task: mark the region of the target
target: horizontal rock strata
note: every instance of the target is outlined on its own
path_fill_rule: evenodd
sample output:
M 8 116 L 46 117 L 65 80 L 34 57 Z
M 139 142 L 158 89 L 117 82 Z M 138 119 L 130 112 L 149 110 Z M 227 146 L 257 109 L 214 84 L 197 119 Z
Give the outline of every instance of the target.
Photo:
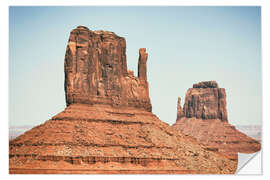
M 188 89 L 187 93 L 186 94 L 185 103 L 183 108 L 183 112 L 185 117 L 190 118 L 194 117 L 204 119 L 219 119 L 223 121 L 227 121 L 226 97 L 225 89 L 223 88 L 218 88 L 217 82 L 213 81 L 205 81 L 207 82 L 202 82 L 193 85 L 193 88 Z
M 73 103 L 88 104 L 108 104 L 114 106 L 131 107 L 142 108 L 148 111 L 152 110 L 149 94 L 147 78 L 146 65 L 148 55 L 145 48 L 139 49 L 138 78 L 133 75 L 132 71 L 128 72 L 126 58 L 126 42 L 124 38 L 116 35 L 115 33 L 106 31 L 92 31 L 85 27 L 80 26 L 71 32 L 66 51 L 65 62 L 65 81 L 66 101 L 68 106 Z
M 247 136 L 243 133 L 239 131 L 232 125 L 227 122 L 222 122 L 218 119 L 212 120 L 207 120 L 192 118 L 183 118 L 172 126 L 178 130 L 182 133 L 195 138 L 201 143 L 208 147 L 209 150 L 216 151 L 222 153 L 231 159 L 237 160 L 237 153 L 253 153 L 259 151 L 261 147 L 260 143 L 256 140 Z
M 180 173 L 223 173 L 230 174 L 235 172 L 237 163 L 228 159 L 221 154 L 207 150 L 207 147 L 201 145 L 193 138 L 187 137 L 160 120 L 151 111 L 152 107 L 149 99 L 146 65 L 148 55 L 145 48 L 139 49 L 138 77 L 133 76 L 133 71 L 127 70 L 125 50 L 125 39 L 111 32 L 103 31 L 92 31 L 80 26 L 71 32 L 65 56 L 65 87 L 67 108 L 43 124 L 32 129 L 13 140 L 9 144 L 9 157 L 10 173 L 95 173 Z
M 185 104 L 183 110 L 180 103 L 178 101 L 177 110 L 178 110 L 176 123 L 172 126 L 178 130 L 182 133 L 189 136 L 196 138 L 199 142 L 205 145 L 209 150 L 218 152 L 222 153 L 231 159 L 237 160 L 237 153 L 253 153 L 259 151 L 261 147 L 260 143 L 254 139 L 251 138 L 236 129 L 233 125 L 229 124 L 227 119 L 226 100 L 226 93 L 224 88 L 218 88 L 218 84 L 214 81 L 208 81 L 202 82 L 193 85 L 193 88 L 190 88 L 186 94 Z M 179 114 L 184 114 L 180 116 Z
M 151 169 L 157 173 L 173 171 L 176 173 L 234 173 L 237 163 L 233 163 L 221 155 L 212 152 L 203 147 L 192 138 L 187 138 L 173 129 L 168 125 L 159 120 L 153 113 L 138 109 L 130 108 L 121 109 L 112 107 L 106 105 L 92 105 L 74 104 L 69 106 L 63 111 L 41 125 L 34 128 L 10 142 L 10 162 L 12 167 L 11 171 L 16 173 L 25 168 L 37 169 L 41 166 L 50 170 L 65 169 L 89 169 L 87 168 L 102 169 L 111 174 L 115 169 L 119 173 L 120 170 L 129 169 L 129 173 L 145 173 L 145 168 Z M 112 169 L 108 166 L 114 164 Z M 34 166 L 38 163 L 42 165 Z

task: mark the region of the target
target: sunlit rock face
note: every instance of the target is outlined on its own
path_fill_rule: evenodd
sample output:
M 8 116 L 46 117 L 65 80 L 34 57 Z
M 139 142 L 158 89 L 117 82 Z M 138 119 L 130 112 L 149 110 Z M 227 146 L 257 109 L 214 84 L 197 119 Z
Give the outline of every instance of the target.
M 218 84 L 214 81 L 204 81 L 206 82 L 201 82 L 193 85 L 193 88 L 188 89 L 187 93 L 186 94 L 185 103 L 183 108 L 183 112 L 185 117 L 190 118 L 194 117 L 204 119 L 219 119 L 222 121 L 227 121 L 226 97 L 225 89 L 223 88 L 218 88 Z
M 113 106 L 142 108 L 148 111 L 152 110 L 149 94 L 146 66 L 148 55 L 145 48 L 141 48 L 139 51 L 138 72 L 138 77 L 135 77 L 132 72 L 127 70 L 126 53 L 126 43 L 125 38 L 116 35 L 115 33 L 106 31 L 92 31 L 85 27 L 80 26 L 71 32 L 66 51 L 65 62 L 65 81 L 66 101 L 67 105 L 76 103 L 85 104 L 108 104 Z
M 163 122 L 151 112 L 152 107 L 149 99 L 146 65 L 148 56 L 145 48 L 139 49 L 138 72 L 138 77 L 134 76 L 133 71 L 127 70 L 125 50 L 125 39 L 112 32 L 102 31 L 92 31 L 85 27 L 79 26 L 71 32 L 66 51 L 65 62 L 65 87 L 67 108 L 42 124 L 26 132 L 22 135 L 9 142 L 9 167 L 10 173 L 35 173 L 102 174 L 121 173 L 157 174 L 176 174 L 199 173 L 230 174 L 236 171 L 237 163 L 224 156 L 208 150 L 193 138 L 187 137 Z
M 188 89 L 186 94 L 185 101 L 183 109 L 181 107 L 180 100 L 178 97 L 177 110 L 177 116 L 176 123 L 172 126 L 184 134 L 196 138 L 199 142 L 205 145 L 210 150 L 214 151 L 219 152 L 225 155 L 230 159 L 237 160 L 237 152 L 246 153 L 253 153 L 259 151 L 261 147 L 260 143 L 254 139 L 239 131 L 232 125 L 228 121 L 226 103 L 226 93 L 224 88 L 219 88 L 217 82 L 213 81 L 204 81 L 193 85 L 193 88 Z

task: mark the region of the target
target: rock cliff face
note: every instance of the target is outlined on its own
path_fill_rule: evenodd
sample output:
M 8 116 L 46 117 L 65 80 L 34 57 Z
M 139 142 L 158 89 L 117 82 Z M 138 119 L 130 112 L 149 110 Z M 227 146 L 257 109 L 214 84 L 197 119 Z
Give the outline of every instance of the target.
M 172 126 L 178 130 L 182 133 L 189 136 L 196 138 L 199 142 L 203 144 L 210 150 L 222 153 L 232 160 L 237 160 L 237 152 L 246 153 L 253 153 L 260 150 L 261 146 L 259 142 L 249 137 L 243 133 L 239 131 L 232 125 L 228 123 L 226 105 L 226 94 L 224 88 L 218 88 L 218 84 L 214 81 L 207 81 L 205 82 L 201 82 L 192 86 L 194 87 L 187 90 L 183 111 L 179 108 L 180 104 L 177 105 L 177 116 L 176 123 Z M 180 117 L 179 114 L 184 114 Z
M 202 82 L 193 85 L 193 88 L 191 88 L 187 91 L 185 100 L 184 109 L 183 107 L 184 115 L 185 117 L 190 118 L 194 117 L 204 119 L 219 119 L 222 121 L 227 121 L 226 97 L 225 89 L 223 88 L 218 88 L 218 84 L 214 81 L 205 81 L 207 82 Z
M 147 78 L 146 64 L 148 55 L 145 48 L 141 48 L 139 51 L 138 78 L 133 75 L 132 71 L 127 71 L 126 52 L 126 42 L 124 38 L 116 35 L 115 33 L 106 31 L 92 31 L 85 27 L 80 26 L 71 32 L 66 51 L 65 62 L 65 84 L 66 98 L 67 106 L 74 103 L 87 104 L 105 104 L 122 107 L 131 107 L 142 108 L 151 112 L 152 108 L 150 101 Z
M 67 108 L 44 123 L 28 131 L 14 140 L 10 141 L 9 156 L 10 173 L 100 173 L 104 174 L 113 173 L 209 173 L 234 173 L 238 164 L 228 159 L 221 154 L 210 151 L 191 137 L 187 137 L 160 120 L 151 111 L 151 105 L 148 93 L 146 66 L 147 56 L 146 49 L 139 49 L 138 77 L 134 76 L 132 71 L 127 71 L 125 49 L 125 39 L 120 37 L 111 32 L 99 31 L 92 31 L 80 26 L 71 32 L 65 56 L 65 85 Z

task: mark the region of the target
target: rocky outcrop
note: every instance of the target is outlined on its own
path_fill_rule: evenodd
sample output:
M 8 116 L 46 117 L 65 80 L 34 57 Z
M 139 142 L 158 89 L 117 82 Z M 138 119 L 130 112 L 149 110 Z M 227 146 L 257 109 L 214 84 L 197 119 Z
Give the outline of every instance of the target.
M 193 84 L 193 88 L 218 88 L 218 85 L 216 81 L 202 81 L 204 82 L 200 82 L 196 84 Z
M 139 56 L 138 71 L 138 75 L 139 79 L 146 81 L 147 81 L 147 68 L 146 64 L 148 56 L 148 54 L 146 52 L 146 48 L 140 48 L 139 52 Z
M 177 120 L 180 120 L 183 116 L 184 118 L 184 114 L 181 104 L 181 99 L 182 98 L 178 97 L 177 106 Z
M 193 85 L 193 88 L 188 89 L 183 110 L 183 116 L 179 116 L 182 112 L 181 108 L 178 107 L 182 105 L 178 104 L 177 109 L 177 116 L 176 123 L 172 126 L 179 131 L 184 134 L 195 138 L 204 145 L 210 150 L 222 153 L 232 160 L 237 160 L 237 153 L 253 153 L 259 151 L 261 147 L 260 143 L 254 139 L 237 130 L 233 125 L 229 124 L 227 117 L 226 102 L 226 94 L 224 88 L 218 88 L 218 84 L 214 81 L 207 81 L 206 82 L 202 82 Z
M 146 63 L 148 55 L 145 48 L 141 48 L 139 51 L 138 77 L 135 77 L 132 73 L 128 73 L 126 58 L 126 42 L 124 38 L 116 35 L 115 33 L 106 31 L 92 31 L 85 27 L 80 26 L 71 32 L 66 51 L 65 62 L 65 84 L 66 98 L 67 106 L 74 103 L 87 104 L 106 104 L 121 107 L 131 107 L 142 108 L 148 111 L 152 110 L 149 94 L 147 78 Z
M 195 117 L 199 119 L 219 119 L 222 121 L 227 121 L 226 97 L 225 89 L 223 88 L 218 88 L 218 84 L 214 81 L 205 81 L 207 82 L 202 82 L 193 85 L 193 88 L 188 89 L 185 99 L 185 103 L 183 108 L 184 114 L 185 117 L 190 118 Z
M 92 31 L 80 26 L 71 32 L 65 59 L 65 85 L 67 108 L 44 123 L 26 132 L 9 143 L 9 157 L 10 173 L 108 173 L 194 173 L 234 173 L 238 164 L 219 154 L 208 150 L 191 137 L 187 137 L 160 120 L 151 111 L 151 105 L 148 93 L 146 66 L 147 56 L 146 49 L 139 49 L 138 77 L 134 76 L 133 71 L 127 70 L 125 50 L 125 40 L 111 32 L 99 31 Z

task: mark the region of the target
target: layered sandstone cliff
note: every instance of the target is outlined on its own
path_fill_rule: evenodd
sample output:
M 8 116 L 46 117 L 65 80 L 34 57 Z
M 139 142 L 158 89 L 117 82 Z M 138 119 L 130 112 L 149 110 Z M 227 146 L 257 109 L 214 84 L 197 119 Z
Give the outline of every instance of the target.
M 184 107 L 182 111 L 182 109 L 179 100 L 177 106 L 177 118 L 176 123 L 172 126 L 179 131 L 184 134 L 195 138 L 201 143 L 208 147 L 209 150 L 216 151 L 220 152 L 232 159 L 237 160 L 237 152 L 246 153 L 253 153 L 259 151 L 261 147 L 260 143 L 254 139 L 237 130 L 233 125 L 229 124 L 227 116 L 226 101 L 226 93 L 224 88 L 219 88 L 217 83 L 214 81 L 207 81 L 206 82 L 202 82 L 193 85 L 193 88 L 188 89 L 186 94 Z M 179 114 L 183 114 L 180 117 Z
M 218 84 L 214 81 L 205 81 L 207 82 L 202 82 L 193 85 L 193 88 L 188 89 L 187 93 L 186 94 L 185 103 L 183 109 L 184 116 L 188 118 L 192 118 L 192 117 L 204 119 L 219 119 L 222 121 L 227 121 L 226 99 L 226 95 L 225 90 L 224 88 L 218 88 Z
M 44 123 L 28 131 L 14 140 L 10 141 L 9 155 L 10 173 L 140 173 L 234 173 L 238 164 L 228 159 L 221 154 L 210 151 L 191 137 L 187 137 L 175 130 L 167 124 L 158 119 L 151 111 L 151 105 L 148 91 L 147 72 L 146 66 L 148 55 L 145 48 L 139 49 L 138 77 L 134 76 L 132 71 L 127 70 L 125 50 L 125 39 L 111 32 L 103 31 L 92 31 L 85 27 L 80 26 L 71 32 L 65 56 L 65 87 L 67 108 Z
M 138 77 L 135 77 L 132 72 L 127 70 L 126 53 L 126 42 L 124 38 L 116 35 L 115 33 L 106 31 L 92 31 L 85 27 L 80 26 L 71 32 L 66 52 L 65 61 L 65 84 L 66 98 L 67 106 L 74 103 L 87 104 L 106 104 L 119 107 L 131 107 L 142 108 L 148 111 L 153 110 L 150 101 L 147 79 L 146 66 L 148 55 L 145 48 L 141 48 L 139 51 Z

